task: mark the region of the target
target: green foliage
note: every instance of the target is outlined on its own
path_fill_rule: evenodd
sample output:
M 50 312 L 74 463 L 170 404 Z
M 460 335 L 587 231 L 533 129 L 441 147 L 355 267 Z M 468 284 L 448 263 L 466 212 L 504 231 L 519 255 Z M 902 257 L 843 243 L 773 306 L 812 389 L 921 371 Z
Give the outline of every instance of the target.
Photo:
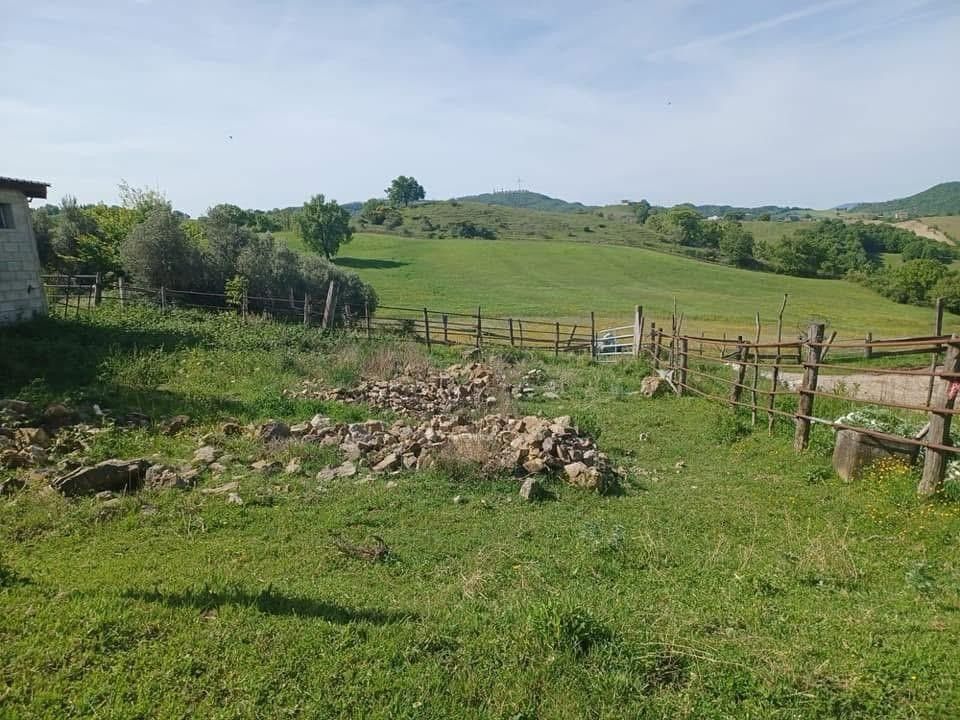
M 165 287 L 171 289 L 195 289 L 200 282 L 200 250 L 186 238 L 179 220 L 169 208 L 157 207 L 147 217 L 145 221 L 135 226 L 124 240 L 120 254 L 124 270 L 135 282 L 151 288 Z
M 297 219 L 301 237 L 307 246 L 316 252 L 322 253 L 329 260 L 338 252 L 341 245 L 350 241 L 353 232 L 349 224 L 350 216 L 348 212 L 339 206 L 335 200 L 327 202 L 322 194 L 314 196 L 305 204 Z
M 568 653 L 575 657 L 581 657 L 611 640 L 613 636 L 612 632 L 585 607 L 559 601 L 549 601 L 533 608 L 530 617 L 530 626 L 535 638 L 544 650 L 561 653 Z
M 236 275 L 226 282 L 225 286 L 226 302 L 228 306 L 239 310 L 243 305 L 245 299 L 249 293 L 249 280 L 244 276 Z
M 778 272 L 805 277 L 839 278 L 852 271 L 869 272 L 881 267 L 878 254 L 871 255 L 865 248 L 862 237 L 863 229 L 874 226 L 850 226 L 839 220 L 823 220 L 813 228 L 800 230 L 790 237 L 785 237 L 777 244 L 765 244 L 764 249 L 767 258 Z
M 731 264 L 742 267 L 750 266 L 754 261 L 754 237 L 749 231 L 745 230 L 740 222 L 724 220 L 720 225 L 720 236 L 718 244 L 719 250 L 728 260 Z
M 636 218 L 638 223 L 643 224 L 649 218 L 651 210 L 651 205 L 646 199 L 642 199 L 633 206 Z
M 400 226 L 403 222 L 403 218 L 400 212 L 386 200 L 374 198 L 364 203 L 359 214 L 361 219 L 370 224 L 377 226 L 383 226 L 389 229 L 393 229 Z
M 917 305 L 928 305 L 935 297 L 932 292 L 935 287 L 940 287 L 941 281 L 952 275 L 942 263 L 934 260 L 922 259 L 918 260 L 910 260 L 896 267 L 888 268 L 871 279 L 871 284 L 878 292 L 896 302 Z
M 949 266 L 957 257 L 956 251 L 951 247 L 943 243 L 923 238 L 918 238 L 906 244 L 902 251 L 903 260 L 908 261 L 918 259 L 933 260 Z
M 414 177 L 398 176 L 391 183 L 385 192 L 391 204 L 406 207 L 412 203 L 421 200 L 425 199 L 425 190 L 417 181 Z

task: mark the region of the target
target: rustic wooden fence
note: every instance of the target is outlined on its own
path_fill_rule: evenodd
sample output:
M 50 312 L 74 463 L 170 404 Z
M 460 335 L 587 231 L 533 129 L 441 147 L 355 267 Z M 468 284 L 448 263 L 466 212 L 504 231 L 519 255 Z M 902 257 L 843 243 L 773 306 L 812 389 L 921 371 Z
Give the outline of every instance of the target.
M 672 314 L 668 327 L 659 326 L 637 306 L 632 332 L 619 336 L 620 349 L 630 340 L 630 356 L 647 360 L 678 395 L 690 394 L 749 411 L 754 425 L 764 416 L 770 430 L 778 420 L 794 423 L 794 445 L 797 452 L 807 449 L 812 425 L 823 425 L 838 430 L 851 430 L 876 439 L 925 449 L 923 476 L 917 491 L 926 496 L 939 491 L 949 457 L 960 453 L 960 449 L 950 444 L 950 430 L 960 386 L 960 335 L 942 333 L 942 303 L 937 303 L 935 335 L 882 339 L 836 340 L 836 332 L 827 338 L 824 323 L 812 323 L 798 340 L 783 341 L 783 306 L 777 321 L 777 340 L 762 341 L 759 315 L 754 338 L 696 335 L 683 332 L 683 315 Z M 914 437 L 903 437 L 816 416 L 816 398 L 827 398 L 855 405 L 926 414 L 929 420 L 921 433 Z M 852 387 L 833 390 L 822 386 L 822 379 L 831 377 L 874 376 L 886 383 L 898 378 L 909 378 L 915 383 L 922 399 L 909 401 L 859 396 Z M 884 366 L 877 361 L 895 356 L 897 367 Z M 796 383 L 783 382 L 787 373 L 799 378 Z M 918 366 L 902 367 L 913 355 Z
M 45 289 L 51 314 L 74 317 L 105 302 L 119 305 L 150 304 L 163 310 L 176 307 L 235 313 L 267 315 L 275 319 L 323 328 L 339 327 L 369 337 L 386 334 L 409 337 L 424 343 L 430 348 L 434 345 L 513 348 L 561 353 L 593 353 L 597 347 L 594 314 L 583 324 L 485 315 L 479 306 L 475 314 L 379 304 L 376 309 L 337 304 L 337 282 L 329 283 L 325 296 L 316 301 L 308 295 L 296 297 L 291 290 L 287 297 L 242 295 L 238 297 L 224 294 L 137 286 L 120 280 L 110 285 L 101 284 L 99 276 L 45 276 Z

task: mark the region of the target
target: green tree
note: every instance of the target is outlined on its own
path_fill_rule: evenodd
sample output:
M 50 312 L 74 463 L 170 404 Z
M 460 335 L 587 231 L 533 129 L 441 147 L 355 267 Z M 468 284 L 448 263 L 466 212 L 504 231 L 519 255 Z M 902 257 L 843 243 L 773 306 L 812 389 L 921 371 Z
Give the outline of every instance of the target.
M 399 176 L 391 182 L 390 187 L 385 190 L 390 203 L 396 206 L 399 205 L 408 206 L 410 203 L 425 199 L 425 190 L 417 181 L 414 177 Z
M 960 272 L 953 271 L 946 274 L 941 278 L 937 282 L 930 290 L 928 294 L 930 299 L 943 298 L 944 302 L 944 306 L 947 311 L 956 314 L 960 314 Z
M 351 215 L 333 200 L 326 202 L 323 194 L 318 194 L 305 203 L 297 219 L 301 235 L 306 245 L 317 252 L 322 252 L 328 261 L 337 253 L 341 245 L 350 241 L 353 233 L 349 223 Z
M 956 252 L 948 245 L 938 242 L 922 238 L 919 238 L 906 244 L 903 248 L 902 255 L 904 261 L 919 259 L 926 259 L 933 260 L 947 265 L 951 264 L 956 257 Z
M 885 296 L 899 303 L 926 305 L 935 297 L 932 291 L 935 287 L 939 289 L 941 282 L 949 277 L 949 272 L 943 264 L 933 260 L 919 259 L 908 261 L 897 267 L 889 269 L 877 275 L 874 287 Z
M 719 248 L 721 252 L 732 264 L 743 267 L 752 264 L 754 260 L 754 237 L 749 231 L 745 230 L 740 222 L 732 221 L 724 221 L 719 223 L 720 229 Z
M 681 245 L 698 246 L 703 245 L 704 231 L 700 214 L 690 206 L 675 206 L 666 213 L 666 220 L 674 230 L 674 236 Z
M 638 223 L 644 224 L 650 215 L 651 209 L 650 203 L 646 199 L 643 199 L 634 205 L 634 210 Z
M 367 201 L 363 205 L 360 212 L 360 217 L 367 222 L 373 225 L 380 226 L 385 226 L 392 229 L 402 224 L 403 220 L 402 216 L 398 210 L 389 204 L 386 200 L 373 198 Z
M 123 243 L 120 253 L 124 269 L 135 281 L 154 288 L 163 286 L 174 289 L 192 289 L 197 284 L 201 260 L 198 248 L 189 241 L 180 224 L 179 218 L 168 208 L 156 207 L 147 217 L 145 221 L 135 226 Z

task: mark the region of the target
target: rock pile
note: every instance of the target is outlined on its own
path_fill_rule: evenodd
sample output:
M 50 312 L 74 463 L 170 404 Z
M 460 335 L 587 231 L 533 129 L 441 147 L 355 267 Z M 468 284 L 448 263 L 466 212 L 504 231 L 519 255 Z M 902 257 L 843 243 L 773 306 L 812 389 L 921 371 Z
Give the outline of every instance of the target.
M 415 425 L 399 420 L 389 425 L 373 420 L 361 423 L 333 424 L 326 418 L 315 416 L 302 440 L 338 447 L 346 460 L 342 465 L 321 471 L 317 478 L 323 481 L 356 475 L 358 462 L 363 462 L 376 473 L 427 468 L 445 460 L 476 463 L 490 471 L 509 472 L 522 476 L 561 471 L 571 484 L 600 492 L 610 491 L 619 484 L 621 474 L 612 467 L 606 454 L 599 451 L 594 440 L 573 426 L 569 416 L 548 419 L 532 416 L 519 418 L 493 413 L 476 420 L 461 416 L 438 415 Z
M 493 394 L 499 383 L 494 373 L 485 365 L 478 363 L 453 365 L 438 373 L 419 378 L 407 374 L 391 380 L 363 381 L 354 388 L 325 389 L 319 381 L 307 381 L 301 388 L 291 393 L 294 397 L 337 401 L 351 403 L 366 403 L 375 407 L 391 410 L 401 415 L 429 415 L 455 412 L 466 409 L 483 407 L 498 402 Z

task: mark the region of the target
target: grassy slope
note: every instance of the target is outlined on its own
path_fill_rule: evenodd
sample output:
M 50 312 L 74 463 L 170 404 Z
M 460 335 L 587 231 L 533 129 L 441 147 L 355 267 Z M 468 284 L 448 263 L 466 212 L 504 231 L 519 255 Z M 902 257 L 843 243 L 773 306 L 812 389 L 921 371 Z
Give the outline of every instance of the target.
M 955 242 L 960 243 L 960 215 L 952 215 L 950 216 L 931 216 L 919 218 L 919 219 L 932 227 L 940 230 Z
M 470 203 L 437 202 L 416 206 L 403 210 L 404 224 L 400 231 L 408 230 L 415 235 L 425 236 L 428 232 L 422 229 L 423 218 L 427 219 L 435 226 L 442 227 L 456 222 L 466 221 L 493 229 L 499 239 L 564 240 L 583 242 L 635 245 L 666 246 L 665 240 L 659 234 L 634 222 L 627 222 L 623 217 L 613 217 L 601 211 L 567 212 L 562 213 Z
M 613 457 L 645 471 L 622 497 L 600 498 L 558 485 L 558 501 L 529 506 L 516 502 L 514 482 L 429 475 L 401 475 L 398 485 L 342 483 L 320 494 L 314 481 L 239 473 L 244 506 L 194 492 L 141 494 L 109 512 L 92 500 L 68 501 L 34 492 L 0 498 L 0 717 L 84 717 L 645 718 L 952 717 L 960 700 L 955 640 L 960 630 L 960 571 L 950 555 L 960 533 L 957 504 L 918 505 L 911 492 L 916 478 L 888 471 L 858 483 L 840 483 L 828 471 L 829 434 L 819 428 L 802 463 L 790 448 L 791 429 L 747 433 L 728 411 L 691 398 L 647 401 L 628 395 L 643 375 L 639 367 L 592 368 L 531 359 L 563 386 L 561 401 L 524 404 L 520 412 L 589 414 Z M 320 368 L 333 373 L 343 361 L 332 346 L 301 330 L 141 312 L 120 318 L 103 311 L 93 324 L 42 322 L 16 331 L 0 329 L 0 344 L 17 352 L 0 355 L 0 396 L 110 395 L 115 410 L 172 411 L 176 404 L 202 414 L 184 438 L 147 431 L 98 438 L 90 455 L 153 453 L 182 459 L 216 420 L 223 417 L 303 419 L 316 410 L 344 415 L 336 406 L 280 401 L 277 390 Z M 376 566 L 342 558 L 329 544 L 334 531 L 358 539 L 379 533 L 394 549 L 391 561 Z M 237 440 L 235 454 L 256 456 L 256 447 Z M 585 654 L 570 651 L 574 639 L 594 642 Z M 450 502 L 457 493 L 470 498 L 465 506 Z M 309 450 L 292 445 L 287 456 Z
M 817 222 L 813 221 L 781 222 L 749 221 L 743 221 L 743 226 L 752 233 L 756 241 L 760 241 L 775 244 L 785 237 L 790 237 L 799 230 L 813 228 Z
M 801 279 L 711 265 L 640 249 L 603 245 L 512 241 L 434 240 L 359 234 L 336 261 L 375 286 L 384 303 L 453 311 L 470 311 L 480 304 L 487 313 L 520 317 L 583 320 L 596 310 L 600 324 L 630 322 L 633 304 L 641 304 L 660 321 L 671 313 L 675 296 L 691 330 L 752 334 L 753 314 L 759 310 L 770 328 L 784 292 L 790 295 L 785 327 L 789 334 L 806 325 L 812 316 L 825 319 L 844 336 L 862 337 L 868 329 L 878 336 L 926 332 L 931 316 L 930 310 L 892 303 L 865 288 L 842 281 Z M 952 315 L 947 325 L 957 325 Z

